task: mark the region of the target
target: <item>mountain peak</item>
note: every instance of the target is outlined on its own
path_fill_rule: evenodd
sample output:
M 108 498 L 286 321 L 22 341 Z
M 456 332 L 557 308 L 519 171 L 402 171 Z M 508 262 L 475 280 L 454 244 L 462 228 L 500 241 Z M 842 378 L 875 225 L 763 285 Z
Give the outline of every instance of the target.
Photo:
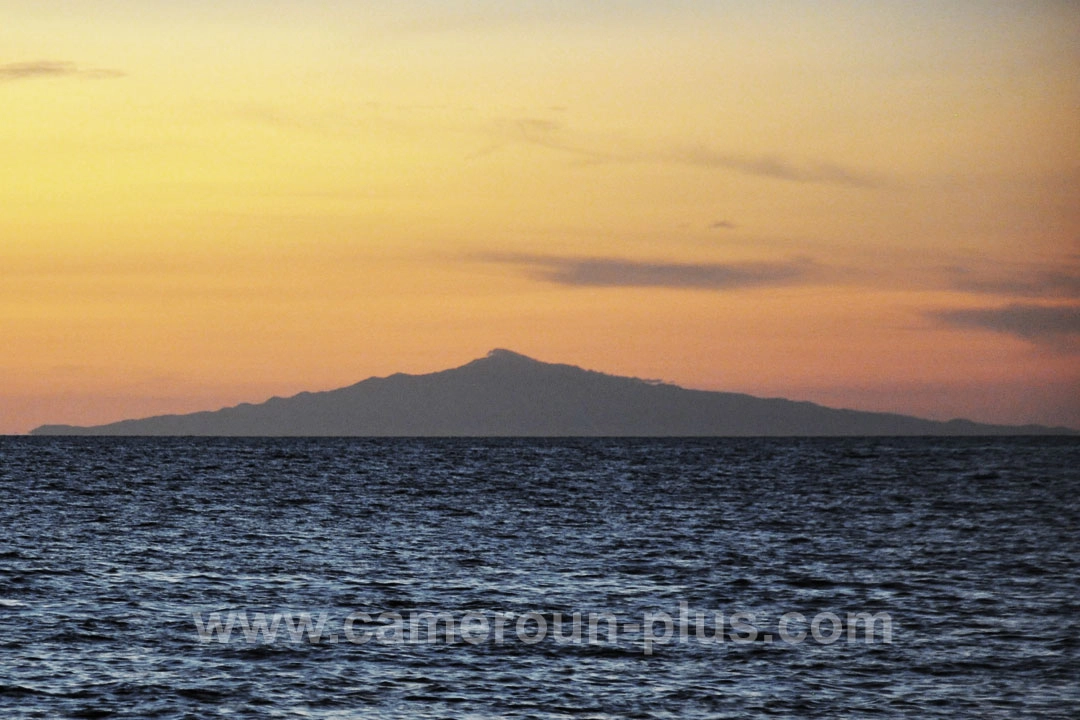
M 499 348 L 495 348 L 488 352 L 485 359 L 500 361 L 508 361 L 536 363 L 541 362 L 519 353 L 507 349 Z

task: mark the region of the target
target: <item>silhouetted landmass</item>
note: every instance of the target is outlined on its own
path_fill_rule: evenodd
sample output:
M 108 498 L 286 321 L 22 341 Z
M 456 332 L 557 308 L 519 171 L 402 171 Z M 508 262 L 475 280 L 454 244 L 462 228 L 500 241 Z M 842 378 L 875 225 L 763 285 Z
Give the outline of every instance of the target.
M 46 425 L 31 431 L 35 435 L 302 436 L 730 436 L 979 435 L 1077 434 L 1066 428 L 988 425 L 962 420 L 939 422 L 903 415 L 828 408 L 808 402 L 759 398 L 745 394 L 689 390 L 677 386 L 606 374 L 568 365 L 544 363 L 507 350 L 494 350 L 485 357 L 453 369 L 422 375 L 397 374 L 383 378 L 371 378 L 342 389 L 274 398 L 257 405 L 246 403 L 212 412 L 160 416 L 89 427 Z

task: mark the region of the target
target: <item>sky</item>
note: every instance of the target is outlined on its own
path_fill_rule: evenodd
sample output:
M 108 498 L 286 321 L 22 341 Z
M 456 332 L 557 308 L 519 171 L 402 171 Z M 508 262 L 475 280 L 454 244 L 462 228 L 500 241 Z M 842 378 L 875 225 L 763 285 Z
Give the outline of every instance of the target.
M 23 433 L 43 423 L 93 424 L 163 413 L 189 412 L 337 387 L 396 372 L 423 373 L 458 366 L 500 346 L 543 360 L 683 385 L 946 419 L 1080 426 L 1080 4 L 1066 0 L 791 1 L 473 0 L 469 2 L 329 0 L 0 0 L 0 433 Z

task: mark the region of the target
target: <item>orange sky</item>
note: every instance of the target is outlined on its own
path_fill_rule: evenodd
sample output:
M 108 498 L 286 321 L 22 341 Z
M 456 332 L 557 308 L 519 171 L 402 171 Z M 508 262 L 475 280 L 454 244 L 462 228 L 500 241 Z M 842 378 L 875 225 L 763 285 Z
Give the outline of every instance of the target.
M 1080 5 L 1069 2 L 592 2 L 354 2 L 262 0 L 104 0 L 94 3 L 0 0 L 0 433 L 23 433 L 41 423 L 89 424 L 166 412 L 185 412 L 350 384 L 369 376 L 445 369 L 502 346 L 542 359 L 707 389 L 730 390 L 936 418 L 1080 425 Z

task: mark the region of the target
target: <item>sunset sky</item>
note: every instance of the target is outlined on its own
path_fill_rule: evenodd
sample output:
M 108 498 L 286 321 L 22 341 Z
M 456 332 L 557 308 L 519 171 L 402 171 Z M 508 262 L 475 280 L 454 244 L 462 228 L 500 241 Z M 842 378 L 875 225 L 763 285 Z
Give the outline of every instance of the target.
M 700 388 L 815 401 L 826 405 L 993 422 L 1080 425 L 1080 2 L 1050 0 L 897 2 L 476 0 L 470 2 L 325 0 L 0 0 L 0 433 L 23 433 L 42 423 L 92 424 L 170 412 L 186 412 L 348 385 L 373 375 L 449 369 L 502 346 L 536 358 Z

